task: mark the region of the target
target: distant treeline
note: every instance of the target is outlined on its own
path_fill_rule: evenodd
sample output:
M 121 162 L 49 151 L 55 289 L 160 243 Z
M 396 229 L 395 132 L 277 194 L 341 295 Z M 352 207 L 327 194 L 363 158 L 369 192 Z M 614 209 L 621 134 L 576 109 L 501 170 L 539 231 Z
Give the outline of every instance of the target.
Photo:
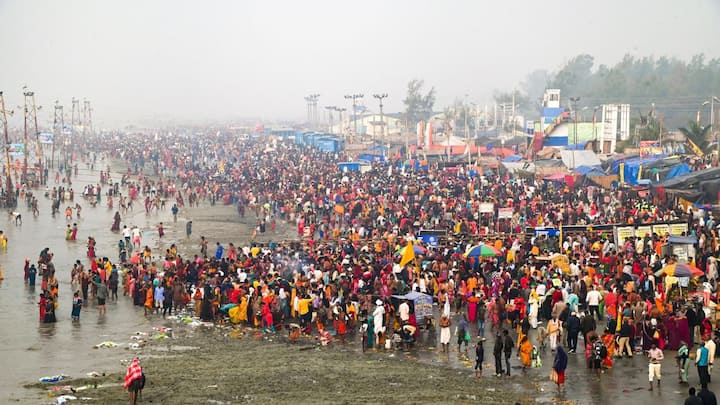
M 545 88 L 559 88 L 564 105 L 569 107 L 569 97 L 581 97 L 577 108 L 589 110 L 591 114 L 594 107 L 607 103 L 618 103 L 631 104 L 633 121 L 639 121 L 640 114 L 647 115 L 654 108 L 655 115 L 663 115 L 667 128 L 675 128 L 687 125 L 688 121 L 696 119 L 697 111 L 701 112 L 701 123 L 709 123 L 710 105 L 702 106 L 703 102 L 714 96 L 720 97 L 720 59 L 716 58 L 707 61 L 703 54 L 693 56 L 689 62 L 675 58 L 663 57 L 635 57 L 628 54 L 614 66 L 600 65 L 596 66 L 592 55 L 582 54 L 573 58 L 557 72 L 549 72 L 545 70 L 537 70 L 529 74 L 522 84 L 523 96 L 530 110 L 538 108 Z M 508 98 L 508 93 L 497 93 L 496 98 Z M 718 109 L 716 105 L 716 119 Z

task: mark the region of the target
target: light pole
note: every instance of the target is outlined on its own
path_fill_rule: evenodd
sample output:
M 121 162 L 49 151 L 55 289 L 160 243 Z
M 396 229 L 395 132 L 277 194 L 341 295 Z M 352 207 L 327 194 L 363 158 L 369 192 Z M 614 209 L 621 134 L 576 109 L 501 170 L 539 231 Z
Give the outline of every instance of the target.
M 720 103 L 720 99 L 717 98 L 719 97 L 711 96 L 710 99 L 703 102 L 702 105 L 703 106 L 710 104 L 710 125 L 712 133 L 714 134 L 717 132 L 714 125 L 714 105 L 715 101 Z M 717 147 L 718 155 L 718 159 L 720 162 L 720 142 L 718 142 Z M 716 136 L 716 140 L 717 142 L 717 138 Z
M 346 99 L 351 99 L 352 101 L 352 114 L 354 125 L 354 136 L 357 136 L 357 129 L 356 108 L 356 101 L 357 99 L 361 99 L 365 96 L 362 94 L 350 94 L 343 97 Z
M 4 134 L 6 166 L 6 180 L 5 203 L 7 208 L 14 208 L 16 205 L 11 173 L 11 163 L 9 151 L 10 147 L 7 122 L 7 112 L 5 108 L 4 96 L 2 91 L 0 91 L 0 120 L 2 121 Z M 8 112 L 12 115 L 12 111 Z
M 344 134 L 344 125 L 343 112 L 346 111 L 346 108 L 340 108 L 336 107 L 333 109 L 339 113 L 339 131 L 341 136 L 343 136 L 343 140 L 346 141 Z
M 598 141 L 596 127 L 596 115 L 599 108 L 598 106 L 595 106 L 593 112 L 593 135 L 594 139 L 593 150 L 594 153 L 597 153 L 602 149 L 598 147 Z
M 333 131 L 333 111 L 335 111 L 337 107 L 335 106 L 325 106 L 324 108 L 328 111 L 329 117 L 329 131 L 327 132 L 332 133 Z
M 380 112 L 381 118 L 381 138 L 383 139 L 385 138 L 385 134 L 384 125 L 385 127 L 383 112 L 383 99 L 388 97 L 389 96 L 385 93 L 381 93 L 383 94 L 373 94 L 374 98 L 378 99 L 379 103 Z M 373 144 L 375 141 L 375 139 L 373 139 Z
M 307 119 L 308 127 L 310 127 L 311 119 L 311 99 L 309 96 L 305 96 L 304 99 L 306 103 L 306 115 Z
M 577 126 L 578 118 L 577 103 L 580 101 L 580 97 L 570 97 L 570 101 L 571 101 L 573 105 L 574 119 L 574 148 L 572 151 L 572 169 L 575 170 L 575 156 L 577 147 Z
M 466 141 L 466 145 L 468 161 L 468 171 L 471 159 L 469 148 L 470 143 L 469 136 L 468 115 L 467 100 L 468 96 L 466 93 L 463 105 L 464 117 L 464 128 Z

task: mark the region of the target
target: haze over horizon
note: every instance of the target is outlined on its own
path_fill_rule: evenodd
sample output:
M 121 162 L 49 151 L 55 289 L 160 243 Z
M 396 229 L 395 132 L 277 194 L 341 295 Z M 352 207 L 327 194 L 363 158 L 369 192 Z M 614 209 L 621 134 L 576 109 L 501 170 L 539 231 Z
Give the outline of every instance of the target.
M 152 1 L 39 1 L 0 0 L 0 55 L 4 62 L 0 82 L 9 109 L 22 103 L 22 85 L 36 92 L 39 104 L 45 106 L 40 119 L 44 127 L 52 117 L 52 106 L 58 98 L 69 118 L 71 97 L 91 100 L 96 129 L 151 122 L 191 122 L 253 118 L 271 120 L 304 120 L 306 113 L 305 95 L 320 93 L 318 106 L 333 105 L 348 107 L 344 94 L 365 93 L 364 104 L 371 110 L 378 109 L 372 93 L 388 93 L 385 112 L 401 111 L 408 81 L 417 78 L 436 88 L 438 109 L 467 94 L 470 101 L 490 102 L 493 91 L 517 89 L 527 74 L 536 69 L 558 70 L 575 55 L 586 53 L 595 57 L 596 64 L 616 64 L 624 55 L 676 57 L 685 60 L 703 52 L 708 59 L 720 56 L 720 49 L 713 40 L 720 37 L 720 1 L 702 0 L 686 3 L 671 0 L 607 1 L 598 6 L 572 1 L 538 2 L 531 0 L 492 3 L 466 0 L 443 2 L 402 0 L 349 3 L 324 0 L 297 2 L 288 0 L 195 2 L 162 0 Z M 11 125 L 22 125 L 21 114 L 16 114 Z

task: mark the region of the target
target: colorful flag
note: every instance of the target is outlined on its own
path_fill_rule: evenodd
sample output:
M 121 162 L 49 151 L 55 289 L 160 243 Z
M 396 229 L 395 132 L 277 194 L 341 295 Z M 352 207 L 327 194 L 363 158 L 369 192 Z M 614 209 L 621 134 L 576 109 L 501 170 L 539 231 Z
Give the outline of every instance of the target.
M 407 264 L 413 261 L 415 258 L 414 248 L 412 242 L 408 241 L 407 247 L 405 249 L 401 258 L 400 262 L 400 266 L 403 267 Z

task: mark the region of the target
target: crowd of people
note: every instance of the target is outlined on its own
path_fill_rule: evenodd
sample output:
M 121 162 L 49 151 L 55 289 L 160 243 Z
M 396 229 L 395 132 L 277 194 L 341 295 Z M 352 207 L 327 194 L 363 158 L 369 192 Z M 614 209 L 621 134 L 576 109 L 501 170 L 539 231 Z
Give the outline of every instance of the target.
M 606 369 L 624 366 L 621 357 L 647 356 L 650 387 L 661 378 L 660 368 L 665 350 L 677 351 L 678 381 L 687 384 L 689 364 L 695 361 L 701 386 L 708 387 L 714 355 L 714 305 L 717 282 L 718 235 L 713 214 L 627 188 L 576 187 L 561 182 L 522 178 L 502 171 L 472 176 L 467 168 L 451 171 L 434 162 L 419 170 L 399 157 L 378 163 L 368 173 L 338 170 L 338 163 L 351 159 L 342 153 L 329 153 L 285 141 L 239 143 L 230 135 L 197 137 L 174 135 L 166 138 L 101 136 L 94 142 L 95 152 L 123 162 L 129 169 L 111 189 L 130 200 L 145 201 L 146 212 L 171 200 L 176 221 L 176 207 L 223 204 L 236 206 L 239 217 L 250 215 L 256 225 L 249 241 L 216 241 L 214 254 L 208 251 L 208 241 L 201 237 L 197 251 L 180 251 L 174 243 L 155 261 L 150 250 L 121 239 L 118 260 L 92 257 L 87 271 L 79 261 L 73 268 L 73 290 L 81 301 L 95 296 L 99 306 L 116 297 L 119 288 L 149 315 L 156 313 L 167 316 L 189 305 L 202 320 L 247 325 L 272 334 L 288 328 L 291 341 L 314 335 L 323 343 L 346 340 L 348 335 L 359 335 L 364 348 L 379 350 L 410 349 L 414 346 L 438 346 L 447 354 L 454 329 L 460 356 L 475 347 L 477 374 L 481 375 L 487 325 L 494 342 L 495 376 L 510 375 L 512 354 L 518 355 L 523 372 L 541 365 L 541 352 L 552 351 L 552 380 L 562 387 L 569 354 L 576 353 L 581 336 L 587 364 L 599 380 Z M 617 245 L 608 224 L 648 224 L 657 222 L 686 223 L 686 235 L 697 237 L 696 255 L 687 260 L 705 275 L 686 279 L 659 276 L 660 270 L 681 260 L 667 251 L 668 235 L 654 233 L 627 238 Z M 51 305 L 54 274 L 41 254 L 44 291 L 45 322 Z M 416 302 L 405 295 L 412 292 L 431 297 L 435 310 L 416 317 Z M 495 210 L 481 212 L 481 204 L 511 208 L 511 216 L 499 220 Z M 424 243 L 419 231 L 430 229 L 442 232 L 438 243 Z M 276 232 L 277 223 L 289 224 L 295 236 L 281 238 Z M 468 250 L 482 243 L 491 248 L 489 254 L 465 255 Z M 560 229 L 566 226 L 566 232 L 535 234 L 527 229 Z M 549 260 L 557 254 L 566 255 L 566 265 Z M 119 233 L 119 212 L 111 230 Z M 409 261 L 402 249 L 414 251 Z M 189 221 L 186 237 L 192 236 Z

